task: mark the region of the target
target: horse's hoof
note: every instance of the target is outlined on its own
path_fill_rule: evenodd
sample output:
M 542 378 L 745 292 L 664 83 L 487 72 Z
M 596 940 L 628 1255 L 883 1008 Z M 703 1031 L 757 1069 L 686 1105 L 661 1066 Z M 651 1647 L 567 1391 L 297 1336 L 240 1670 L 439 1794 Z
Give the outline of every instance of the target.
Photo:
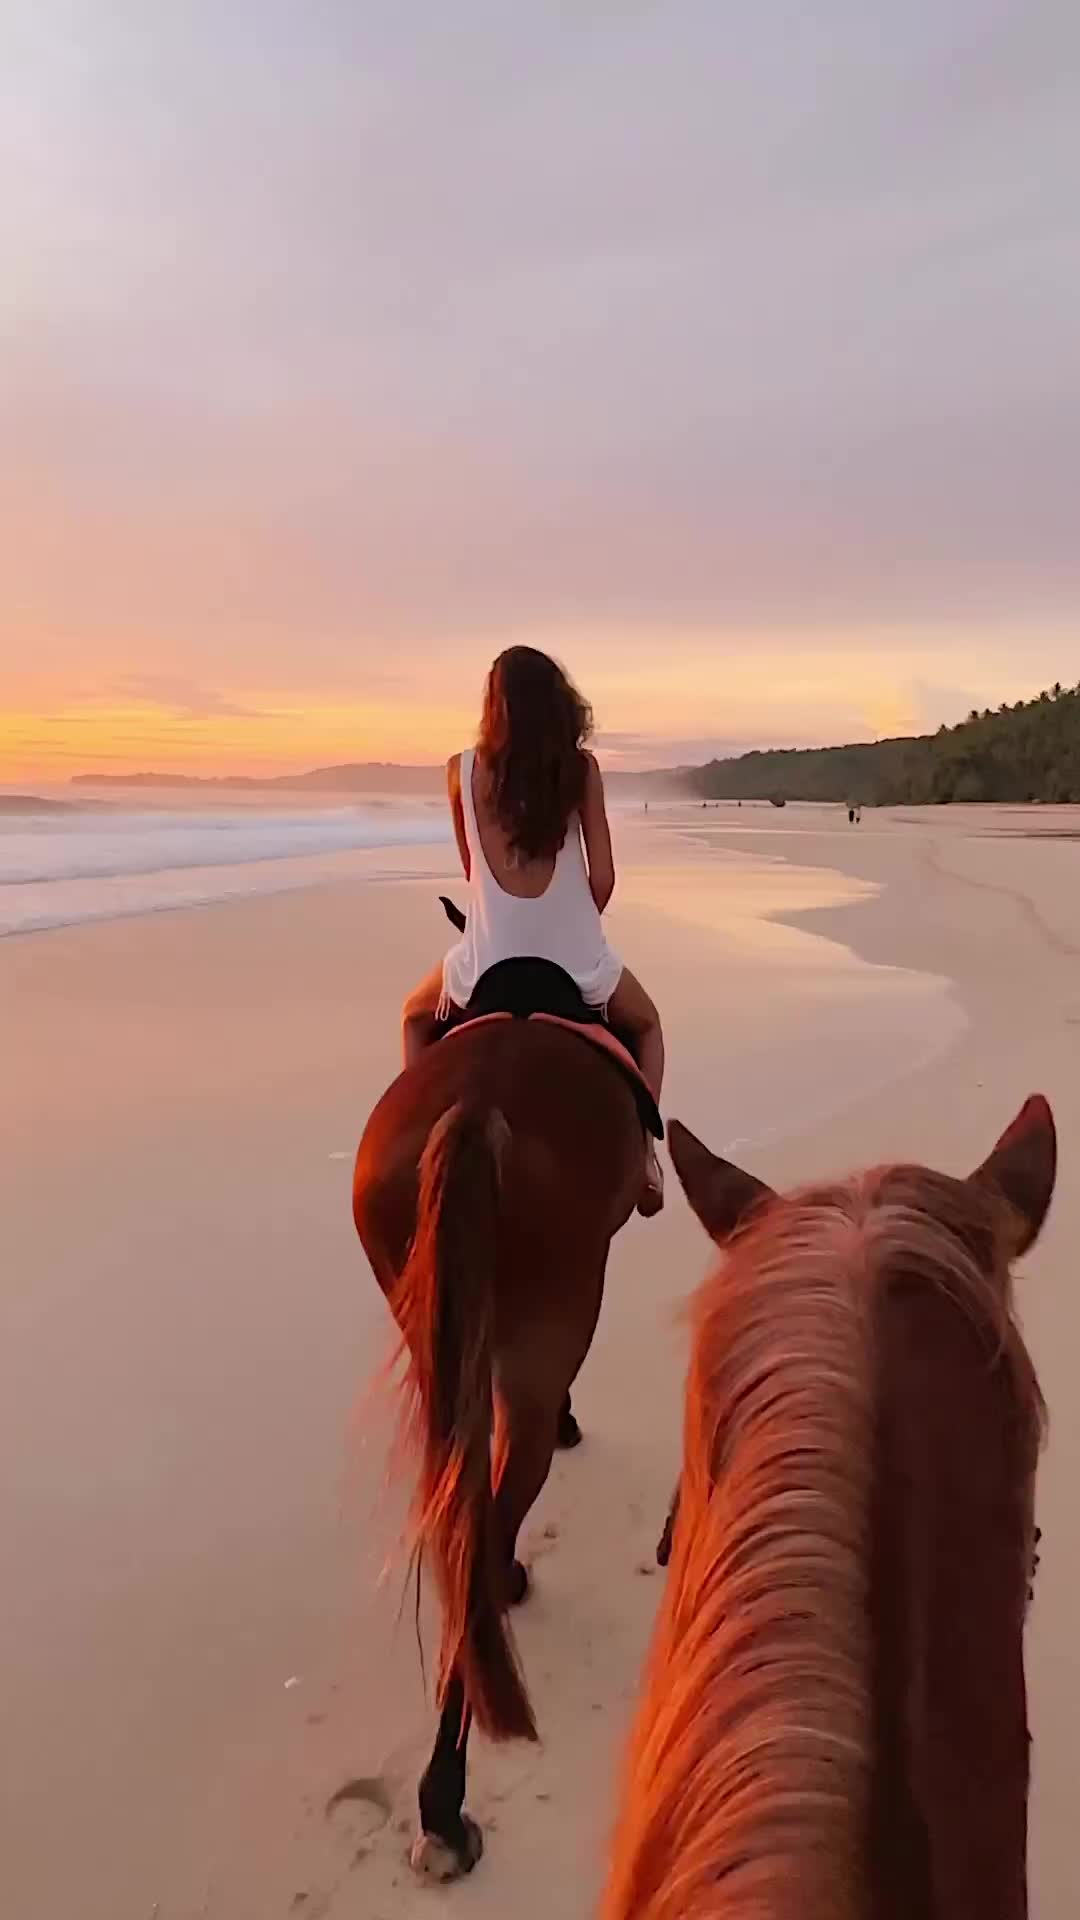
M 510 1607 L 516 1607 L 522 1604 L 528 1594 L 530 1586 L 530 1578 L 527 1568 L 519 1561 L 515 1559 L 510 1565 L 507 1588 L 507 1602 Z
M 571 1409 L 567 1405 L 560 1414 L 557 1433 L 557 1444 L 560 1450 L 571 1450 L 582 1444 L 583 1434 L 578 1422 Z
M 467 1814 L 461 1816 L 462 1840 L 460 1847 L 453 1845 L 441 1836 L 424 1832 L 418 1835 L 411 1852 L 411 1865 L 418 1877 L 444 1884 L 466 1876 L 475 1868 L 483 1853 L 483 1836 L 480 1828 Z

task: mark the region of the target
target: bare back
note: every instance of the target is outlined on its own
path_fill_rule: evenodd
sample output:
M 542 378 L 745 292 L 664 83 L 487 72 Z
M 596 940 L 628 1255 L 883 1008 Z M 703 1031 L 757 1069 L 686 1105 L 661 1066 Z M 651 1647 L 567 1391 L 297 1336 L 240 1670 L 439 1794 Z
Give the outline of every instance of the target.
M 512 898 L 539 899 L 546 891 L 555 873 L 556 855 L 529 860 L 510 847 L 507 837 L 492 808 L 489 778 L 481 754 L 473 756 L 471 794 L 479 839 L 488 866 L 498 885 Z M 602 913 L 614 889 L 614 864 L 601 775 L 594 757 L 588 753 L 585 789 L 580 815 L 570 821 L 568 831 L 581 839 L 593 899 Z M 457 754 L 447 763 L 448 790 L 455 833 L 466 877 L 471 877 L 462 788 L 462 754 Z
M 514 898 L 537 899 L 545 893 L 554 875 L 556 860 L 554 855 L 528 860 L 509 846 L 507 837 L 494 812 L 491 801 L 489 776 L 480 755 L 475 754 L 472 764 L 472 798 L 479 838 L 486 862 L 498 885 Z M 461 775 L 461 755 L 455 757 L 457 788 L 460 797 Z M 572 822 L 569 831 L 577 831 L 576 822 Z

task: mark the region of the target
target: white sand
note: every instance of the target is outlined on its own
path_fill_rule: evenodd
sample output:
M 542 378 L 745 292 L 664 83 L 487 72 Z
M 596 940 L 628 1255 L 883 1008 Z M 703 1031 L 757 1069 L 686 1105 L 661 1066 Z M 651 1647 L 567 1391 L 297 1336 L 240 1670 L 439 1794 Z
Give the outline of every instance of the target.
M 658 1589 L 651 1559 L 677 1457 L 681 1339 L 672 1310 L 701 1274 L 706 1249 L 677 1196 L 658 1224 L 630 1228 L 614 1256 L 602 1328 L 577 1396 L 590 1444 L 559 1464 L 529 1530 L 537 1584 L 519 1630 L 545 1746 L 499 1753 L 474 1742 L 470 1804 L 487 1829 L 488 1855 L 467 1889 L 418 1889 L 404 1866 L 416 1784 L 432 1736 L 400 1568 L 379 1587 L 397 1504 L 376 1505 L 385 1454 L 385 1408 L 359 1400 L 386 1343 L 385 1311 L 353 1238 L 348 1202 L 352 1152 L 367 1110 L 396 1064 L 396 1001 L 444 938 L 428 882 L 337 887 L 2 942 L 0 1454 L 6 1643 L 0 1710 L 0 1887 L 20 1920 L 162 1920 L 431 1915 L 447 1910 L 585 1917 L 597 1886 L 617 1753 Z M 1037 1781 L 1033 1825 L 1033 1911 L 1048 1920 L 1072 1911 L 1071 1756 L 1080 1682 L 1068 1611 L 1076 1574 L 1070 1488 L 1080 1451 L 1073 1373 L 1079 1320 L 1067 1251 L 1078 1223 L 1069 1170 L 1080 1099 L 1080 843 L 999 835 L 1080 824 L 1078 816 L 950 811 L 848 822 L 826 810 L 725 808 L 625 824 L 616 939 L 663 1005 L 672 1053 L 670 1109 L 777 1183 L 900 1155 L 958 1170 L 975 1163 L 1030 1089 L 1047 1091 L 1058 1113 L 1065 1169 L 1053 1217 L 1019 1293 L 1054 1422 L 1039 1500 L 1045 1539 L 1029 1652 Z M 327 1799 L 354 1780 L 374 1784 L 327 1816 Z

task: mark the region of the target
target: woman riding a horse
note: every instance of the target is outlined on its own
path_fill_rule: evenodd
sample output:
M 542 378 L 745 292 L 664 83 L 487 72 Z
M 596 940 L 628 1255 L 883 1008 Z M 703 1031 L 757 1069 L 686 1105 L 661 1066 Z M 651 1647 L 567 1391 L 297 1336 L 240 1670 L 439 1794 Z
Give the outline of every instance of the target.
M 406 1424 L 419 1463 L 412 1537 L 436 1575 L 443 1609 L 438 1736 L 420 1788 L 421 1829 L 413 1864 L 440 1879 L 468 1872 L 481 1854 L 480 1829 L 462 1813 L 470 1722 L 495 1738 L 536 1737 L 533 1714 L 504 1615 L 529 1585 L 515 1552 L 519 1530 L 547 1477 L 561 1428 L 565 1440 L 570 1389 L 589 1349 L 600 1311 L 609 1245 L 635 1208 L 654 1213 L 662 1202 L 659 1169 L 641 1117 L 656 1131 L 664 1045 L 653 1005 L 607 944 L 600 919 L 615 877 L 600 776 L 586 745 L 590 712 L 556 664 L 530 649 L 516 647 L 496 661 L 488 683 L 479 748 L 450 762 L 450 802 L 470 895 L 464 937 L 405 1005 L 405 1069 L 375 1108 L 359 1146 L 354 1183 L 354 1216 L 360 1238 L 403 1336 Z M 440 1013 L 476 1004 L 478 988 L 518 966 L 558 979 L 586 1023 L 600 1006 L 636 1043 L 640 1074 L 629 1057 L 613 1066 L 610 1044 L 588 1044 L 589 1027 L 560 1018 L 474 1018 L 437 1041 Z

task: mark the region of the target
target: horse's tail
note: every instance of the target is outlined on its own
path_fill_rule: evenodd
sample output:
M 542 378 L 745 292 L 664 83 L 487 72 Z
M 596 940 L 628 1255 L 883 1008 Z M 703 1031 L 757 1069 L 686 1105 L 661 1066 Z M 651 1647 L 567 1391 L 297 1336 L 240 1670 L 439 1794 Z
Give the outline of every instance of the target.
M 453 1672 L 461 1678 L 466 1703 L 481 1730 L 496 1739 L 537 1738 L 533 1714 L 505 1616 L 507 1572 L 505 1545 L 499 1538 L 492 1484 L 493 1350 L 497 1210 L 501 1159 L 510 1138 L 507 1123 L 497 1109 L 460 1102 L 432 1128 L 421 1162 L 415 1239 L 392 1301 L 407 1351 L 408 1429 L 421 1463 L 413 1516 L 416 1552 L 427 1555 L 436 1572 L 443 1608 L 438 1704 L 442 1707 Z

